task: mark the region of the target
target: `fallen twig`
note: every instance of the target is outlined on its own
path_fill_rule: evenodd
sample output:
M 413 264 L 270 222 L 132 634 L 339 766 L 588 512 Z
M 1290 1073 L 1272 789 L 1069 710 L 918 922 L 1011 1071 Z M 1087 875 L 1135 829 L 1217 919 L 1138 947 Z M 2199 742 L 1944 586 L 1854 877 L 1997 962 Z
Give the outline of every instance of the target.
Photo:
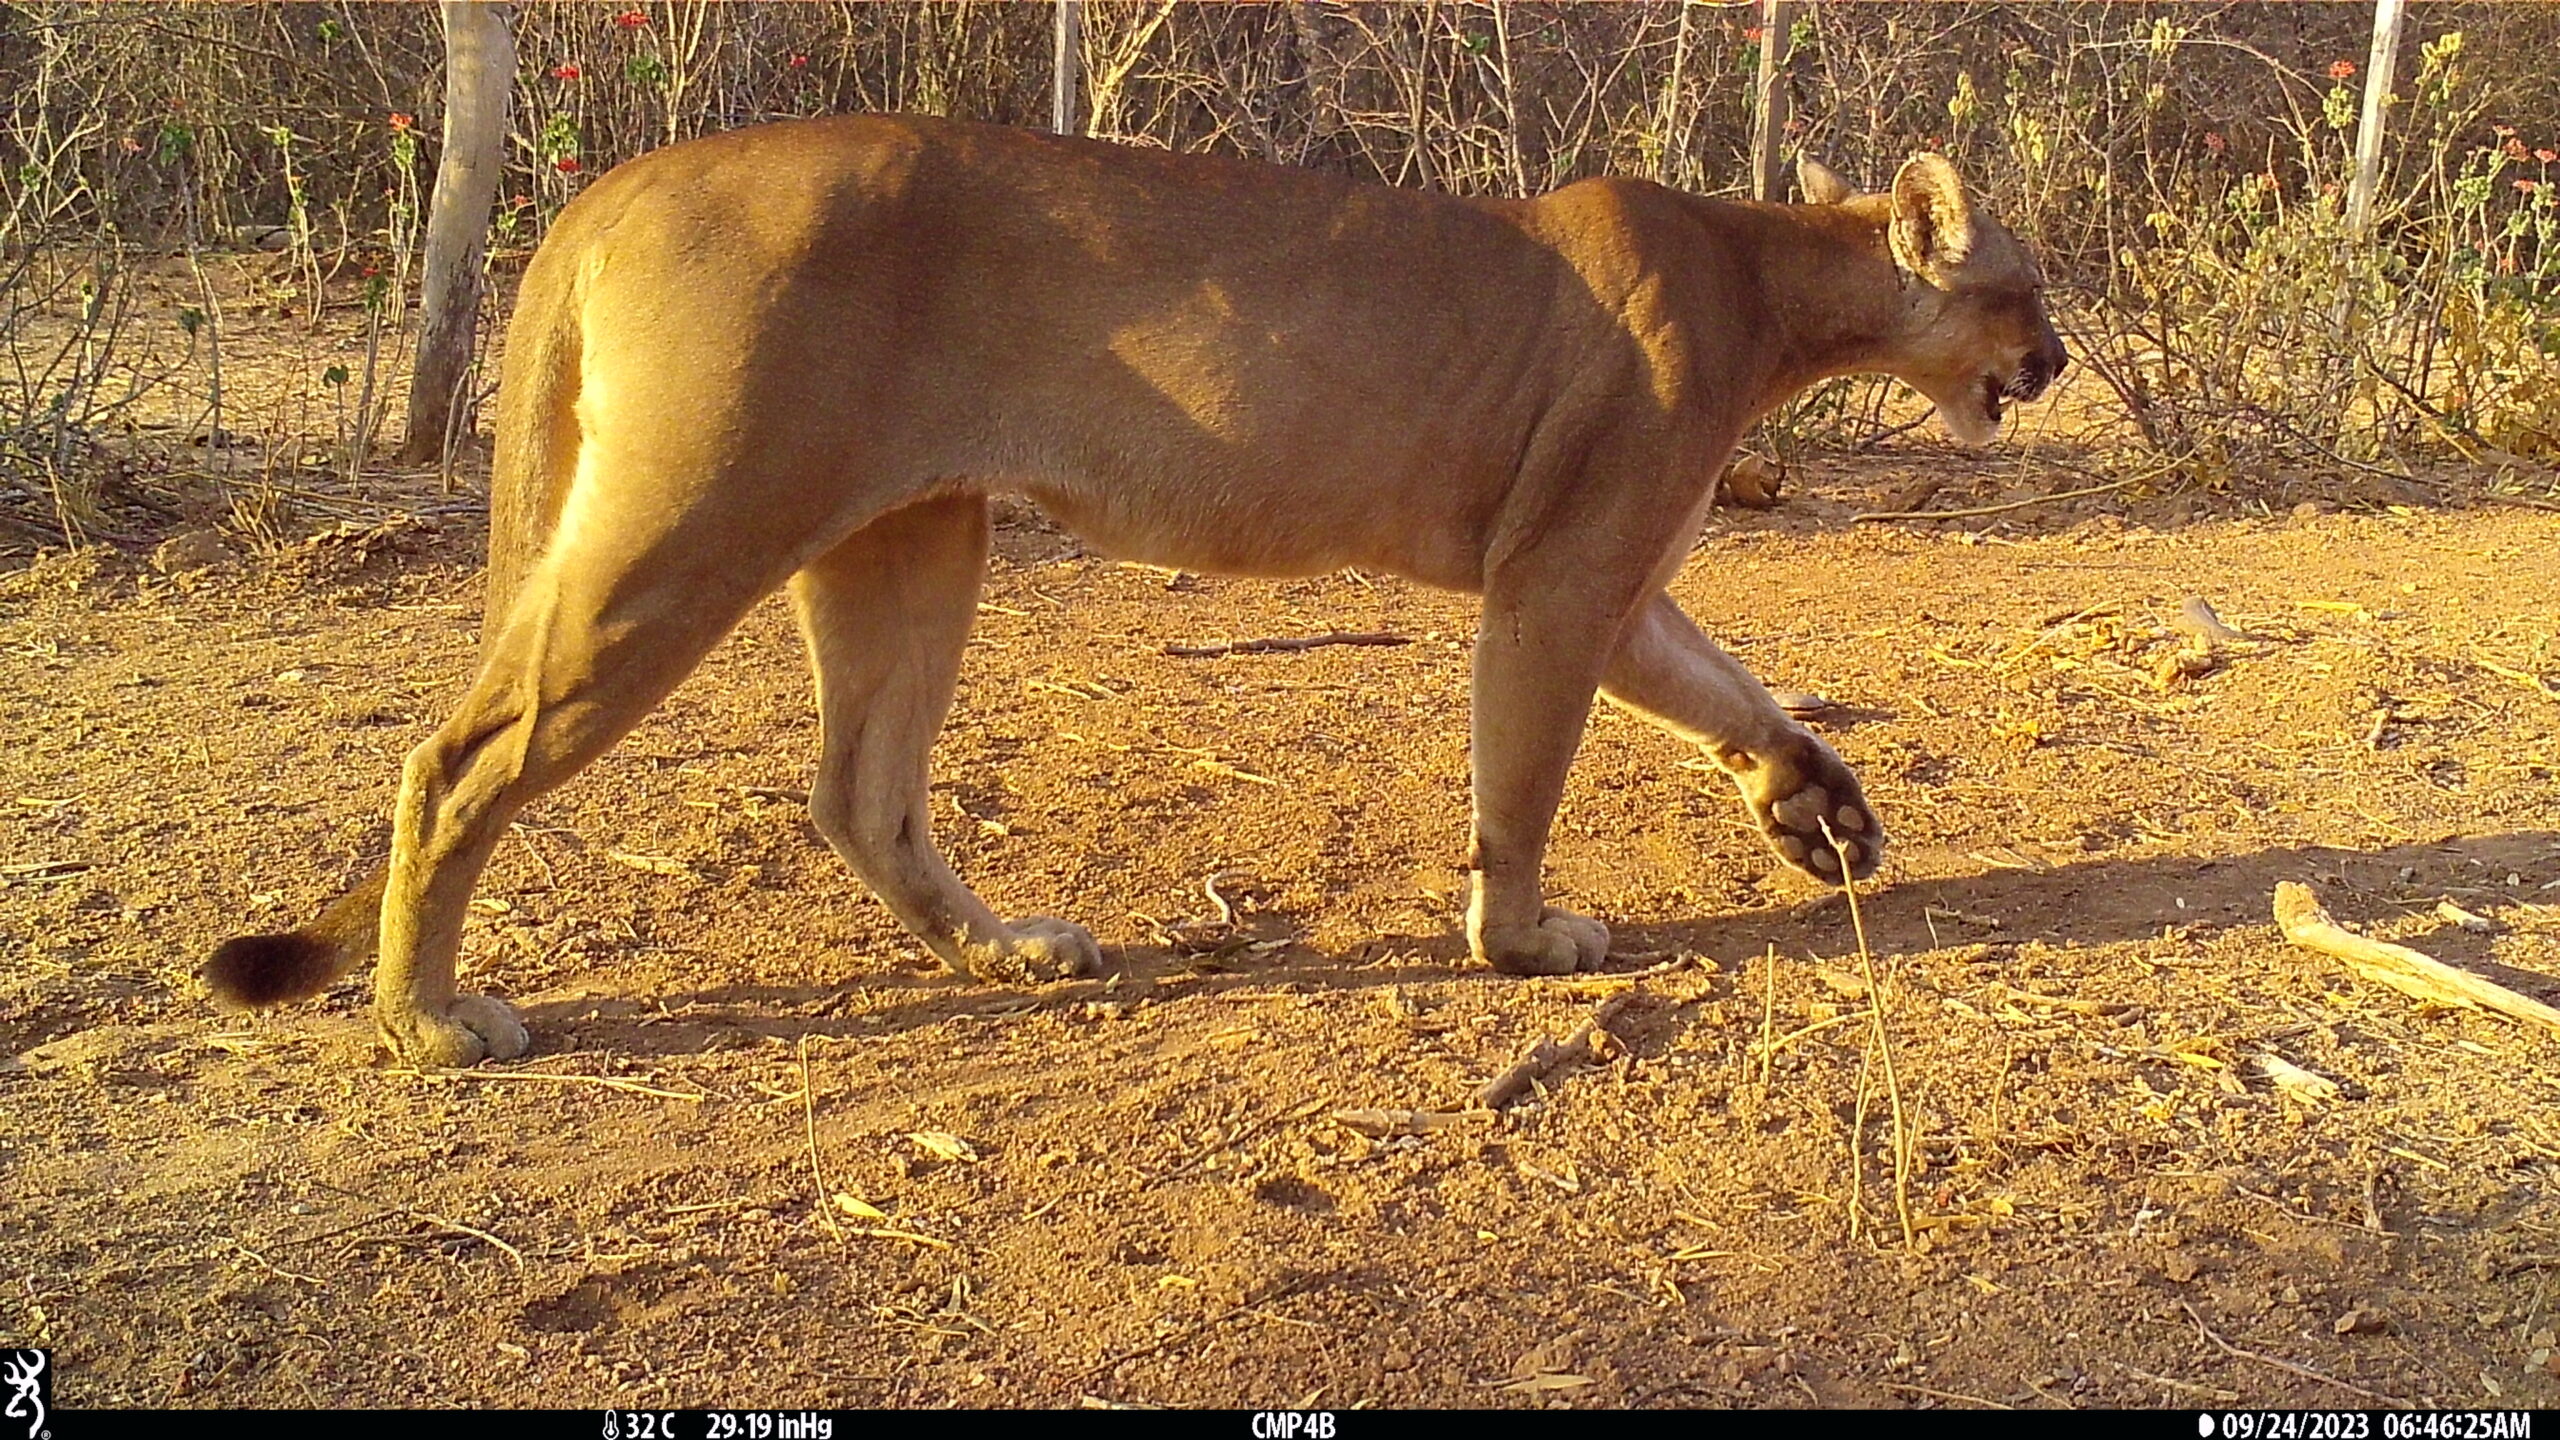
M 935 1249 L 948 1250 L 953 1248 L 951 1242 L 934 1237 L 909 1231 L 886 1228 L 858 1227 L 846 1233 L 858 1236 L 899 1241 Z
M 2296 1376 L 2341 1389 L 2360 1396 L 2399 1408 L 2414 1408 L 2407 1401 L 2366 1389 L 2316 1370 L 2276 1357 L 2238 1347 L 2225 1340 L 2208 1326 L 2191 1304 L 2181 1299 L 2180 1306 L 2188 1315 L 2203 1338 L 2226 1354 L 2264 1364 Z
M 2474 656 L 2475 662 L 2483 669 L 2533 690 L 2549 698 L 2560 699 L 2560 690 L 2537 674 L 2509 667 Z
M 1560 1044 L 1541 1038 L 1517 1063 L 1478 1089 L 1472 1100 L 1476 1109 L 1500 1110 L 1525 1095 L 1539 1080 L 1563 1068 L 1590 1058 L 1596 1045 L 1615 1044 L 1615 1036 L 1600 1041 L 1608 1026 L 1639 992 L 1632 988 L 1605 999 L 1592 1016 Z
M 480 1240 L 503 1252 L 521 1271 L 526 1265 L 525 1257 L 516 1247 L 488 1232 L 423 1209 L 394 1202 L 388 1202 L 360 1192 L 315 1179 L 311 1183 L 339 1194 L 442 1226 L 455 1233 Z
M 580 1074 L 558 1074 L 546 1072 L 472 1069 L 468 1070 L 405 1070 L 389 1072 L 427 1080 L 446 1082 L 465 1080 L 512 1081 L 533 1081 L 566 1084 L 588 1084 L 625 1092 L 692 1103 L 702 1102 L 710 1098 L 705 1093 L 668 1090 L 617 1077 Z
M 9 882 L 26 881 L 34 883 L 47 883 L 70 878 L 95 868 L 91 862 L 65 860 L 14 864 L 0 867 L 0 879 Z
M 1488 1109 L 1451 1111 L 1399 1109 L 1347 1109 L 1335 1112 L 1331 1119 L 1344 1127 L 1374 1139 L 1427 1134 L 1462 1124 L 1480 1122 L 1492 1118 Z
M 1411 637 L 1387 632 L 1337 632 L 1313 636 L 1268 638 L 1194 646 L 1169 644 L 1162 647 L 1161 653 L 1180 658 L 1208 658 L 1235 654 L 1293 652 L 1335 645 L 1394 646 L 1412 643 Z
M 2360 975 L 2421 1000 L 2468 1008 L 2483 1008 L 2560 1033 L 2560 1010 L 2475 974 L 2444 964 L 2412 948 L 2368 939 L 2336 924 L 2306 885 L 2280 881 L 2274 890 L 2274 916 L 2285 938 L 2294 944 L 2343 960 Z
M 1090 1368 L 1077 1377 L 1075 1383 L 1080 1386 L 1106 1374 L 1131 1361 L 1157 1353 L 1172 1345 L 1212 1329 L 1235 1317 L 1290 1296 L 1309 1287 L 1324 1276 L 1308 1275 L 1284 1282 L 1215 1315 L 1165 1334 L 1149 1344 L 1115 1355 Z
M 1856 454 L 1866 452 L 1885 441 L 1915 429 L 1933 418 L 1933 412 L 1922 415 L 1911 420 L 1873 433 L 1858 442 L 1852 449 Z M 1915 506 L 1922 503 L 1944 483 L 1942 479 L 1933 477 L 1920 483 L 1926 486 L 1927 492 L 1916 499 L 1904 499 L 1905 506 Z
M 1853 523 L 1901 520 L 1933 520 L 1975 517 L 2008 512 L 2033 506 L 2100 494 L 2122 489 L 2155 476 L 2148 474 L 2097 485 L 2014 501 L 1982 506 L 1938 511 L 1912 510 L 1864 512 L 1851 516 Z
M 1906 1382 L 1886 1382 L 1885 1388 L 1898 1392 L 1957 1402 L 1978 1407 L 2000 1410 L 2014 1410 L 2014 1406 L 1985 1397 L 1938 1389 Z
M 2109 1365 L 2140 1380 L 2189 1393 L 2200 1395 L 2224 1404 L 2236 1403 L 2241 1397 L 2238 1392 L 2219 1389 L 2148 1372 L 2118 1361 L 2108 1360 Z

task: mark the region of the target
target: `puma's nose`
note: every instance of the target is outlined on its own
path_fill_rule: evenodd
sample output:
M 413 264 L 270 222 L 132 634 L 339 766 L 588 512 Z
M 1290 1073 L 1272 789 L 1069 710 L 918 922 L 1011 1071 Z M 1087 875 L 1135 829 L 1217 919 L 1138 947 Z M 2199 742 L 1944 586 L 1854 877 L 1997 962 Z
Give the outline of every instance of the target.
M 2030 401 L 2039 398 L 2054 380 L 2058 378 L 2068 364 L 2068 355 L 2056 338 L 2040 347 L 2027 358 L 2018 377 L 2017 398 Z

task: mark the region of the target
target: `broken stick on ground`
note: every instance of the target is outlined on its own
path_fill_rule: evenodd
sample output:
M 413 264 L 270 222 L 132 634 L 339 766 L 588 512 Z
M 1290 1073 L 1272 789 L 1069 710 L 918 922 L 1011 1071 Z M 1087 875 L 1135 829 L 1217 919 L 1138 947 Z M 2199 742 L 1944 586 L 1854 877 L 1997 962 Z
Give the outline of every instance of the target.
M 1500 1110 L 1527 1094 L 1535 1083 L 1563 1068 L 1589 1058 L 1603 1050 L 1619 1043 L 1607 1027 L 1640 992 L 1631 988 L 1610 997 L 1561 1044 L 1542 1038 L 1512 1067 L 1478 1089 L 1472 1103 L 1482 1110 Z
M 1169 644 L 1162 647 L 1162 654 L 1182 658 L 1207 658 L 1235 654 L 1303 651 L 1332 645 L 1379 646 L 1397 646 L 1411 643 L 1411 637 L 1387 632 L 1337 632 L 1312 636 L 1268 638 L 1194 646 Z
M 2560 1033 L 2560 1010 L 2470 972 L 2443 963 L 2416 950 L 2363 937 L 2336 924 L 2306 885 L 2281 881 L 2274 892 L 2274 915 L 2284 936 L 2294 944 L 2341 959 L 2362 976 L 2420 999 L 2449 1005 L 2483 1008 Z

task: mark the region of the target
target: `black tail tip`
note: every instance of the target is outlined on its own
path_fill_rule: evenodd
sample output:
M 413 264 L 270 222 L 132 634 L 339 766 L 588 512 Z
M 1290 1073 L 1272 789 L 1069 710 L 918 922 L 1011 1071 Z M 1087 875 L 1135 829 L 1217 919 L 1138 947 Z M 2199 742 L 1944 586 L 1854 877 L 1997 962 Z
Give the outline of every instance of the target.
M 237 937 L 221 944 L 199 973 L 217 1001 L 232 1007 L 258 1009 L 304 998 L 324 991 L 340 972 L 336 945 L 301 932 Z

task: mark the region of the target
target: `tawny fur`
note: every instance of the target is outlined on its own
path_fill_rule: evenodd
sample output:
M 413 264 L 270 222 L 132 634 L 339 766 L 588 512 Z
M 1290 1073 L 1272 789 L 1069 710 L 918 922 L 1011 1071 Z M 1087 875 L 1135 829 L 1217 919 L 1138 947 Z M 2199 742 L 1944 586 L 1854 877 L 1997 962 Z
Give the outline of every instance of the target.
M 492 488 L 490 573 L 479 674 L 448 720 L 405 761 L 387 866 L 299 933 L 229 941 L 205 970 L 217 995 L 257 1005 L 314 993 L 378 948 L 375 1016 L 389 1045 L 412 1063 L 446 1065 L 523 1052 L 525 1031 L 498 1001 L 455 994 L 452 967 L 471 887 L 508 818 L 627 732 L 759 598 L 787 582 L 814 662 L 823 730 L 811 811 L 821 833 L 928 948 L 958 970 L 1011 980 L 1091 968 L 1099 953 L 1083 928 L 1056 919 L 999 920 L 938 856 L 926 802 L 926 755 L 950 702 L 987 555 L 987 495 L 1025 493 L 1099 549 L 1198 570 L 1285 576 L 1359 565 L 1485 596 L 1474 674 L 1471 952 L 1500 970 L 1550 974 L 1600 963 L 1606 927 L 1543 905 L 1539 880 L 1548 827 L 1594 694 L 1644 714 L 1713 756 L 1787 862 L 1828 879 L 1874 871 L 1885 833 L 1851 773 L 1666 597 L 1734 441 L 1765 410 L 1826 375 L 1881 370 L 1920 387 L 1960 439 L 1989 439 L 2006 398 L 2034 398 L 2063 364 L 2026 250 L 1967 200 L 1951 166 L 1924 155 L 1873 196 L 1809 166 L 1804 207 L 1708 201 L 1634 179 L 1589 180 L 1532 201 L 1454 198 L 1234 160 L 1182 156 L 935 119 L 855 117 L 764 126 L 668 148 L 606 175 L 562 213 L 526 275 L 507 349 Z

